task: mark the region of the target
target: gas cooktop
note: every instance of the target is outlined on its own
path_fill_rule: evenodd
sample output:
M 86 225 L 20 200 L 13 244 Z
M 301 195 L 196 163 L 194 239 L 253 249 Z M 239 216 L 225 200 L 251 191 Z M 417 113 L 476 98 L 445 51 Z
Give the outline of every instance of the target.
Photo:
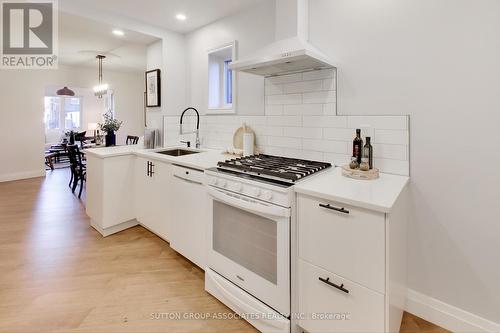
M 282 157 L 262 154 L 227 160 L 223 162 L 219 162 L 217 169 L 222 172 L 226 171 L 236 175 L 249 175 L 270 181 L 276 181 L 281 183 L 292 184 L 313 174 L 331 167 L 332 165 L 329 163 Z

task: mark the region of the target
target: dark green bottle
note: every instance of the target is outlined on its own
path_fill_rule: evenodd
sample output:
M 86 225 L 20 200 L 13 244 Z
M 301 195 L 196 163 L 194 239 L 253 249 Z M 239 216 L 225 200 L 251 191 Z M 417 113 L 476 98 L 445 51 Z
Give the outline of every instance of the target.
M 373 169 L 373 148 L 371 144 L 371 139 L 370 137 L 366 137 L 366 143 L 363 149 L 363 158 L 368 160 L 370 170 L 371 169 Z

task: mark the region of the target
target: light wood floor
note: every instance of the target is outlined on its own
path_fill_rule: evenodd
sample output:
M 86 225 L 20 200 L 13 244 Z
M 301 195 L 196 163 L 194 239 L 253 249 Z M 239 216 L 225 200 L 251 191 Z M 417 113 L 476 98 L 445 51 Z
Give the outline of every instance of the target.
M 190 319 L 175 320 L 169 319 L 169 315 L 192 313 L 218 313 L 233 314 L 230 310 L 204 291 L 203 272 L 170 248 L 167 243 L 141 227 L 135 227 L 104 239 L 89 226 L 89 220 L 85 213 L 84 203 L 73 196 L 67 185 L 68 177 L 67 170 L 56 170 L 48 173 L 47 177 L 6 183 L 0 183 L 0 332 L 208 332 L 256 332 L 251 325 L 242 320 Z M 406 313 L 400 332 L 424 332 L 441 333 L 446 331 Z

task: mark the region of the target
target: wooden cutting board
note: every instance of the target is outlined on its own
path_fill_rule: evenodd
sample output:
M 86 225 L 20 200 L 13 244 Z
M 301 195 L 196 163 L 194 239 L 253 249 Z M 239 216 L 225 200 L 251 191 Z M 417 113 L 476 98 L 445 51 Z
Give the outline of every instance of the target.
M 245 132 L 245 126 L 241 126 L 243 127 L 238 128 L 234 134 L 233 137 L 233 147 L 237 149 L 243 149 L 243 135 Z M 246 126 L 246 132 L 248 133 L 252 133 L 254 136 L 254 152 L 257 153 L 257 148 L 256 144 L 257 138 L 254 131 L 248 126 Z
M 360 180 L 373 180 L 379 178 L 379 171 L 376 167 L 368 171 L 362 171 L 358 169 L 350 169 L 349 165 L 344 165 L 342 168 L 342 175 L 346 177 L 355 179 Z

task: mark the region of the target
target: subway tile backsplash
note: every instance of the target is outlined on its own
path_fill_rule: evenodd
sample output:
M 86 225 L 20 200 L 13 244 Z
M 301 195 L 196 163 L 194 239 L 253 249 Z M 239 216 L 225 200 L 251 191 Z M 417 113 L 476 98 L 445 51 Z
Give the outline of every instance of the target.
M 334 70 L 320 70 L 310 72 L 267 78 L 265 82 L 265 116 L 209 115 L 201 117 L 201 130 L 200 134 L 202 145 L 211 148 L 226 149 L 232 146 L 233 133 L 244 122 L 255 131 L 258 149 L 264 153 L 330 162 L 338 166 L 349 163 L 352 152 L 352 142 L 356 128 L 361 128 L 371 135 L 374 148 L 374 164 L 383 172 L 402 175 L 409 175 L 409 116 L 336 116 L 336 74 Z M 164 126 L 165 134 L 164 145 L 179 145 L 180 138 L 179 133 L 179 116 L 166 116 Z M 185 123 L 186 129 L 194 127 L 195 117 L 189 116 Z M 194 136 L 181 138 L 194 141 Z

